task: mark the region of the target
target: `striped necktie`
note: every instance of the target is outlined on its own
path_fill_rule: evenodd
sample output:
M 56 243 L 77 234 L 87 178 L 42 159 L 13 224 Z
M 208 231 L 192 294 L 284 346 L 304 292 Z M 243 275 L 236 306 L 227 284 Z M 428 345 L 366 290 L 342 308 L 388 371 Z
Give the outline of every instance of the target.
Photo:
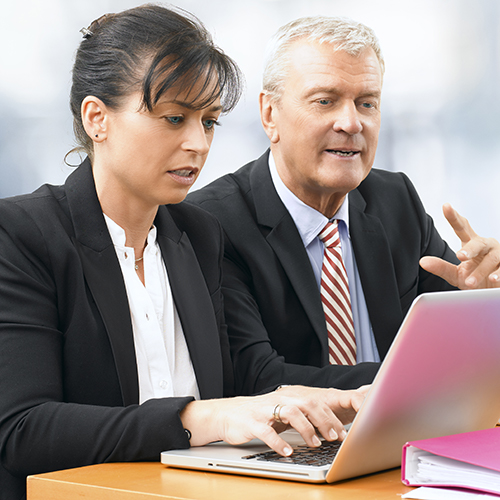
M 330 364 L 342 364 L 352 365 L 356 363 L 356 347 L 348 282 L 347 275 L 342 255 L 337 219 L 325 226 L 318 236 L 325 246 L 322 269 L 320 293 L 325 316 L 328 335 L 329 359 Z

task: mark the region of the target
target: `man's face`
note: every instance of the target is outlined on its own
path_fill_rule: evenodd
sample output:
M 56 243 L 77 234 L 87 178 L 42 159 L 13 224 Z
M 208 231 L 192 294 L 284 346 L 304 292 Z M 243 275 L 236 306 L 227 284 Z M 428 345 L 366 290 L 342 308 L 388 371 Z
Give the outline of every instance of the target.
M 287 187 L 301 200 L 329 217 L 333 216 L 348 192 L 357 187 L 368 174 L 374 162 L 380 126 L 380 104 L 382 81 L 380 64 L 372 48 L 367 48 L 358 56 L 352 56 L 343 51 L 335 51 L 331 44 L 320 44 L 313 41 L 299 40 L 293 44 L 289 50 L 290 61 L 281 99 L 268 105 L 270 121 L 266 124 L 263 106 L 263 122 L 270 139 L 279 174 Z

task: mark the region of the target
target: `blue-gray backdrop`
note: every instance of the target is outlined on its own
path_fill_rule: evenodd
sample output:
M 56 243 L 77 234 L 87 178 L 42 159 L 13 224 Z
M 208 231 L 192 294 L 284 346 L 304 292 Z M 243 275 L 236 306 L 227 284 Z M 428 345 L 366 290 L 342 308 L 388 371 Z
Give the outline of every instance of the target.
M 374 28 L 381 42 L 387 66 L 384 84 L 382 129 L 375 167 L 406 172 L 416 185 L 428 210 L 442 234 L 455 249 L 459 242 L 442 217 L 441 204 L 448 200 L 468 218 L 479 233 L 500 238 L 500 205 L 498 192 L 500 169 L 500 2 L 495 0 L 179 0 L 174 4 L 196 14 L 208 27 L 221 47 L 238 62 L 246 77 L 246 90 L 243 100 L 232 114 L 223 118 L 206 165 L 195 188 L 257 157 L 267 146 L 267 139 L 261 128 L 257 103 L 261 79 L 262 57 L 267 41 L 279 26 L 296 17 L 319 14 L 349 16 Z M 134 0 L 4 0 L 1 7 L 0 30 L 0 197 L 32 191 L 43 182 L 62 183 L 70 171 L 63 161 L 66 152 L 73 147 L 72 124 L 67 104 L 73 55 L 81 39 L 79 29 L 104 13 L 122 10 L 142 3 Z

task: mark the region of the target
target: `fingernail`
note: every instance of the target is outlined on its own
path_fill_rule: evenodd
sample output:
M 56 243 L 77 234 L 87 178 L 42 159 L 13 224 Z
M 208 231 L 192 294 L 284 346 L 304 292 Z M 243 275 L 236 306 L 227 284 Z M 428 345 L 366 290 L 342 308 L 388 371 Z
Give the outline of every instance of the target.
M 495 275 L 492 275 L 492 279 L 495 281 L 499 281 L 500 278 L 499 277 L 497 274 L 493 274 Z
M 290 456 L 293 452 L 292 448 L 288 446 L 286 446 L 283 450 L 284 455 L 286 456 Z
M 331 440 L 336 440 L 338 439 L 338 435 L 335 431 L 334 429 L 331 429 L 329 433 L 329 436 Z
M 314 446 L 321 446 L 321 440 L 317 437 L 319 436 L 314 435 L 312 439 Z
M 343 429 L 340 433 L 339 438 L 340 440 L 344 440 L 346 438 L 347 434 L 347 432 Z
M 472 277 L 468 277 L 465 281 L 466 285 L 471 287 L 475 286 L 477 281 L 476 278 Z
M 463 250 L 460 250 L 458 253 L 462 254 L 465 258 L 468 258 L 469 256 L 467 252 Z

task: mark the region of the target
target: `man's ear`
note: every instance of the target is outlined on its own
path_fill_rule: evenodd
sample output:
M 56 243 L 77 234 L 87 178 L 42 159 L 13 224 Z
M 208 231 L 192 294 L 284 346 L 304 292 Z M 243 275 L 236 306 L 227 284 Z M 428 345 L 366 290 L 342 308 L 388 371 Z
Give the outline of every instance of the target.
M 261 92 L 259 96 L 259 101 L 261 120 L 264 129 L 271 143 L 277 143 L 279 140 L 279 134 L 276 119 L 278 111 L 278 104 L 276 100 L 272 98 L 267 92 Z
M 93 141 L 99 143 L 104 141 L 107 137 L 108 114 L 108 110 L 105 104 L 98 98 L 94 96 L 87 96 L 82 102 L 81 109 L 82 123 L 86 132 Z

